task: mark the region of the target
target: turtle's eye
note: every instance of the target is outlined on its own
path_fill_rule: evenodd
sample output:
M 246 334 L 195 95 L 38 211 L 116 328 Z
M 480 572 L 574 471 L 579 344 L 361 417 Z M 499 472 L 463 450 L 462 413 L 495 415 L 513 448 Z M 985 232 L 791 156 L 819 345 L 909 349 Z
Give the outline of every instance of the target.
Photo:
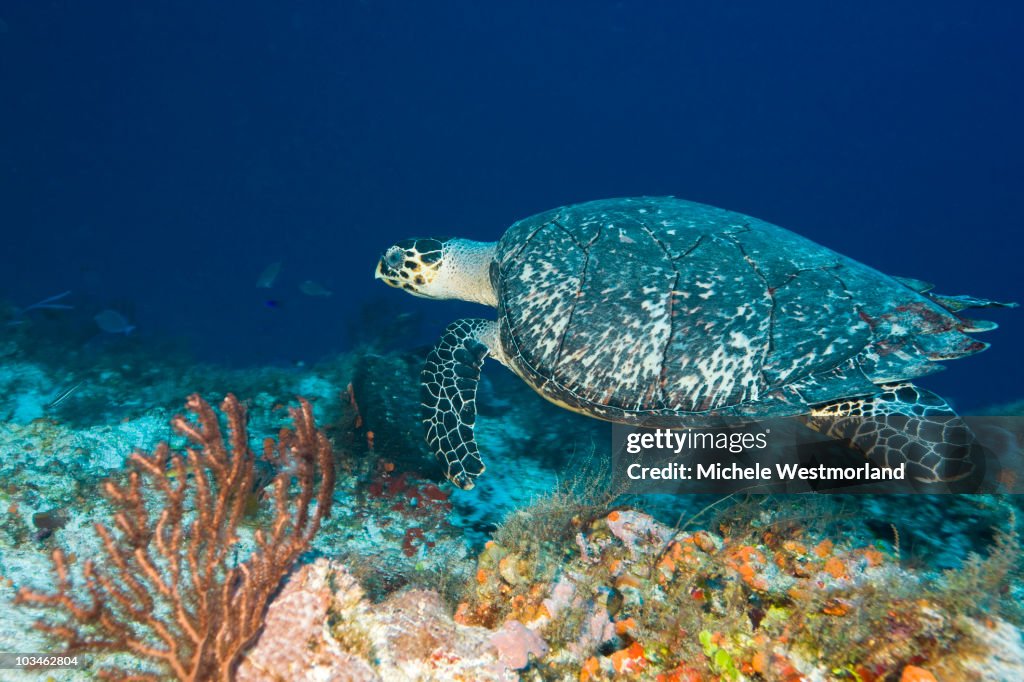
M 401 249 L 393 248 L 387 251 L 384 258 L 386 264 L 393 269 L 397 269 L 402 266 L 404 259 L 404 253 Z

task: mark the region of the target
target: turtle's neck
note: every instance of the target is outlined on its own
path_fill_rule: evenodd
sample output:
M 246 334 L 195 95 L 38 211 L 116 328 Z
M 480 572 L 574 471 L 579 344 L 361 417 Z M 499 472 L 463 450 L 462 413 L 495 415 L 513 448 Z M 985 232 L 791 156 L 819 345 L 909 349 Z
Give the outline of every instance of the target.
M 479 303 L 497 308 L 497 294 L 491 282 L 490 267 L 496 254 L 497 242 L 479 242 L 463 239 L 451 239 L 445 243 L 443 252 L 441 274 L 444 279 L 447 298 L 455 298 L 471 302 Z

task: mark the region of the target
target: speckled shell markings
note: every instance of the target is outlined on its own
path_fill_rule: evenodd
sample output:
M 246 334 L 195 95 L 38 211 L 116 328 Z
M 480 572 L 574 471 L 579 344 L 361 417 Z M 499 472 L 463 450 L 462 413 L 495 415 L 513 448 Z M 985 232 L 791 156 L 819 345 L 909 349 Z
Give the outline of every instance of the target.
M 492 277 L 498 287 L 502 345 L 515 368 L 546 397 L 574 409 L 615 421 L 647 421 L 696 414 L 759 418 L 803 413 L 810 405 L 876 392 L 876 383 L 914 378 L 941 368 L 932 361 L 967 355 L 985 346 L 961 333 L 962 320 L 905 284 L 777 226 L 738 213 L 673 198 L 641 198 L 589 202 L 540 214 L 513 224 L 500 241 Z

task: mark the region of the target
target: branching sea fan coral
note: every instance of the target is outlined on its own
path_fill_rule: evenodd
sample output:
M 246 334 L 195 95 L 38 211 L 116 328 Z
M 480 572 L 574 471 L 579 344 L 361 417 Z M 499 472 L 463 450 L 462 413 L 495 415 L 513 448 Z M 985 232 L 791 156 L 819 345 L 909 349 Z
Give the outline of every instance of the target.
M 271 527 L 255 532 L 256 549 L 242 562 L 233 560 L 239 543 L 238 528 L 252 494 L 257 471 L 255 455 L 249 447 L 245 409 L 232 394 L 220 406 L 228 425 L 227 438 L 222 434 L 216 413 L 201 397 L 192 394 L 185 405 L 197 421 L 180 416 L 171 421 L 174 429 L 191 443 L 182 454 L 161 443 L 152 454 L 134 452 L 129 459 L 132 469 L 125 484 L 107 481 L 102 489 L 117 510 L 111 526 L 95 524 L 104 548 L 100 559 L 86 561 L 82 571 L 84 590 L 76 589 L 65 555 L 57 549 L 52 558 L 57 580 L 57 592 L 44 593 L 22 588 L 16 603 L 52 610 L 55 617 L 37 622 L 36 628 L 65 643 L 68 652 L 129 653 L 150 666 L 152 673 L 109 666 L 100 673 L 107 679 L 160 680 L 229 680 L 241 654 L 261 630 L 267 603 L 300 554 L 305 551 L 330 510 L 334 480 L 333 454 L 327 438 L 316 429 L 310 405 L 303 399 L 291 412 L 294 429 L 282 429 L 276 442 L 269 438 L 264 441 L 264 457 L 278 471 L 272 485 L 276 512 Z

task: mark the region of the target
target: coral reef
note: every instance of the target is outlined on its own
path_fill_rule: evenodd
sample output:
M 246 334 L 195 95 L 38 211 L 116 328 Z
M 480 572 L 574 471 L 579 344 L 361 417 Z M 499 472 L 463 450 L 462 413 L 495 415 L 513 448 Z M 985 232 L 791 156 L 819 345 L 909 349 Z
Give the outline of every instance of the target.
M 450 680 L 509 681 L 518 679 L 499 646 L 491 643 L 491 633 L 484 628 L 462 625 L 454 622 L 444 601 L 435 592 L 416 589 L 400 591 L 379 604 L 368 601 L 358 583 L 342 565 L 321 558 L 295 573 L 268 611 L 266 629 L 239 667 L 238 682 L 270 680 L 308 681 L 321 680 L 355 681 L 430 680 L 441 682 Z
M 1019 680 L 1024 673 L 1024 653 L 1019 630 L 999 616 L 999 596 L 1020 558 L 1015 532 L 1003 531 L 989 556 L 971 558 L 969 569 L 932 579 L 900 566 L 898 557 L 878 549 L 810 535 L 787 515 L 749 506 L 721 518 L 717 531 L 679 532 L 634 509 L 613 509 L 588 518 L 578 506 L 543 527 L 549 533 L 565 522 L 560 534 L 523 536 L 530 524 L 568 500 L 560 496 L 521 513 L 478 557 L 476 575 L 454 615 L 437 592 L 416 588 L 399 590 L 374 604 L 344 565 L 323 558 L 298 570 L 269 609 L 265 631 L 239 667 L 239 680 L 653 680 L 657 682 L 719 680 L 844 680 L 868 682 L 887 680 Z
M 113 665 L 101 672 L 109 679 L 157 679 L 199 680 L 230 679 L 241 653 L 262 627 L 265 608 L 280 582 L 311 541 L 331 507 L 334 478 L 333 451 L 325 436 L 317 431 L 308 401 L 291 411 L 295 430 L 282 429 L 278 441 L 264 441 L 263 460 L 275 468 L 273 492 L 275 515 L 268 531 L 255 531 L 255 550 L 242 563 L 235 560 L 239 524 L 257 487 L 257 461 L 249 445 L 245 408 L 230 394 L 222 404 L 229 431 L 226 444 L 215 411 L 196 394 L 185 405 L 198 421 L 176 416 L 171 425 L 192 444 L 183 455 L 162 442 L 151 455 L 136 451 L 129 460 L 133 469 L 124 485 L 109 480 L 102 489 L 117 509 L 112 528 L 99 522 L 94 526 L 103 543 L 103 558 L 86 560 L 82 572 L 84 590 L 75 587 L 67 556 L 58 548 L 51 554 L 57 579 L 57 592 L 48 593 L 22 588 L 15 603 L 51 610 L 54 617 L 36 622 L 36 627 L 64 644 L 67 652 L 129 653 L 152 666 L 150 673 Z
M 927 679 L 914 669 L 927 670 L 941 679 L 1024 679 L 1024 647 L 990 647 L 986 633 L 1006 629 L 1019 633 L 998 615 L 1021 557 L 1012 512 L 1009 530 L 1001 531 L 988 557 L 972 557 L 964 568 L 933 579 L 900 566 L 897 558 L 876 548 L 812 535 L 801 525 L 763 506 L 722 520 L 717 531 L 678 532 L 637 511 L 619 508 L 593 519 L 575 514 L 559 534 L 525 535 L 532 524 L 520 518 L 513 533 L 499 533 L 479 557 L 475 587 L 457 609 L 457 622 L 490 628 L 525 627 L 544 643 L 531 664 L 547 678 L 591 680 L 633 675 L 656 680 L 754 679 L 775 680 L 828 679 L 862 680 Z
M 163 570 L 168 564 L 156 547 L 155 525 L 169 500 L 137 462 L 124 471 L 124 454 L 135 449 L 158 451 L 181 396 L 190 391 L 248 394 L 242 422 L 255 443 L 290 425 L 290 396 L 307 395 L 300 412 L 311 427 L 314 415 L 338 455 L 332 503 L 346 513 L 314 518 L 330 502 L 323 484 L 308 502 L 308 551 L 297 557 L 285 550 L 283 586 L 250 622 L 264 624 L 236 659 L 235 677 L 247 680 L 764 680 L 1024 680 L 1020 563 L 1012 517 L 1021 499 L 990 496 L 835 496 L 740 498 L 693 496 L 617 496 L 594 466 L 607 458 L 607 434 L 598 423 L 549 405 L 516 380 L 497 371 L 481 389 L 477 436 L 487 447 L 490 474 L 469 494 L 435 478 L 418 440 L 418 360 L 415 355 L 358 351 L 317 365 L 236 369 L 201 365 L 130 343 L 95 354 L 62 345 L 59 363 L 25 344 L 43 318 L 0 346 L 0 606 L 0 650 L 48 650 L 34 608 L 9 608 L 19 590 L 54 599 L 63 593 L 78 609 L 92 608 L 83 559 L 94 557 L 93 572 L 119 581 L 121 572 L 93 527 L 98 520 L 119 548 L 128 536 L 111 518 L 132 513 L 115 497 L 94 494 L 108 477 L 128 496 L 134 471 L 148 516 L 151 559 Z M 291 475 L 288 502 L 292 520 L 302 491 L 298 468 L 257 457 L 221 577 L 261 552 L 257 529 L 272 543 L 278 487 L 256 490 L 283 472 Z M 195 515 L 196 471 L 206 471 L 212 501 L 218 488 L 210 469 L 190 464 L 183 449 L 184 476 L 169 454 L 197 441 L 173 434 L 165 467 L 173 491 L 185 481 L 180 550 L 187 555 Z M 136 655 L 95 653 L 81 670 L 49 671 L 55 681 L 93 679 L 118 667 L 130 675 L 174 677 L 162 664 Z M 78 628 L 78 621 L 59 605 L 46 616 L 47 625 Z M 117 554 L 141 586 L 151 584 L 133 555 Z M 63 553 L 68 585 L 50 570 L 56 549 Z M 132 631 L 150 647 L 168 648 L 144 629 Z M 152 611 L 174 628 L 174 610 L 157 604 Z M 34 672 L 4 671 L 4 680 L 39 679 Z M 288 435 L 268 458 L 288 458 Z M 186 651 L 191 641 L 174 629 L 175 645 Z M 232 459 L 238 447 L 214 438 Z M 119 606 L 95 579 L 107 606 Z M 203 432 L 203 419 L 180 423 Z M 129 583 L 113 586 L 134 600 Z

